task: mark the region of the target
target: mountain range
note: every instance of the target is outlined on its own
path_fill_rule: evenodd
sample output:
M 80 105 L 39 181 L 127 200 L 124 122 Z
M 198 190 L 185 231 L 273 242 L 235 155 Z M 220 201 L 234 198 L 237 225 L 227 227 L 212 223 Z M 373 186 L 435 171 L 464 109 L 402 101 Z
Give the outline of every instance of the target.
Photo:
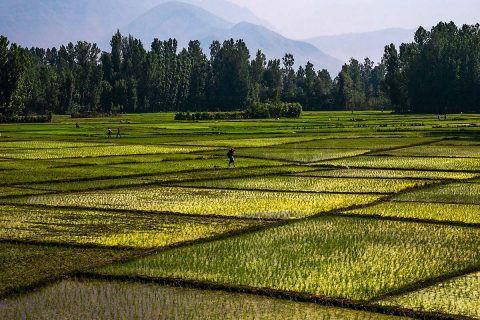
M 252 58 L 258 48 L 266 54 L 268 59 L 281 58 L 287 53 L 293 53 L 297 66 L 304 65 L 309 61 L 313 63 L 317 69 L 327 68 L 334 77 L 344 63 L 352 56 L 361 59 L 368 55 L 373 61 L 378 61 L 383 52 L 383 46 L 389 43 L 400 43 L 413 38 L 413 31 L 409 30 L 392 29 L 374 33 L 357 34 L 315 38 L 302 41 L 289 39 L 281 35 L 272 25 L 256 16 L 248 8 L 239 6 L 226 0 L 183 0 L 179 1 L 163 0 L 100 0 L 0 0 L 0 34 L 8 37 L 10 41 L 25 46 L 52 47 L 81 40 L 98 43 L 102 50 L 108 51 L 111 38 L 118 28 L 124 35 L 131 35 L 142 40 L 147 50 L 154 38 L 164 39 L 177 38 L 180 47 L 185 46 L 189 40 L 200 40 L 207 56 L 212 40 L 243 39 L 249 48 Z

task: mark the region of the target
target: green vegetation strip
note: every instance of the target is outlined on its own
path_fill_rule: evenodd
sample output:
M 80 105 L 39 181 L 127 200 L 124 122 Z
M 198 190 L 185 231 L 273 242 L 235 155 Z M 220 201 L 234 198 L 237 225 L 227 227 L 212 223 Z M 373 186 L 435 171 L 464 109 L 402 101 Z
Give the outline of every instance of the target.
M 429 170 L 444 171 L 480 171 L 480 162 L 478 159 L 454 158 L 431 158 L 425 157 L 421 158 L 415 157 L 376 156 L 362 156 L 352 158 L 337 160 L 326 161 L 321 164 L 325 165 L 339 167 L 391 169 Z
M 109 246 L 114 247 L 132 247 L 145 248 L 167 246 L 178 243 L 216 236 L 262 225 L 259 221 L 232 220 L 151 214 L 138 214 L 102 211 L 49 209 L 26 207 L 0 206 L 0 239 L 18 241 L 49 242 L 49 243 Z
M 475 266 L 480 263 L 478 248 L 480 244 L 480 229 L 365 219 L 357 219 L 328 216 L 294 223 L 251 234 L 224 240 L 175 249 L 115 266 L 108 266 L 98 270 L 99 275 L 140 276 L 164 278 L 177 278 L 218 283 L 226 285 L 265 288 L 357 300 L 367 300 L 425 279 Z
M 246 137 L 242 139 L 233 139 L 225 140 L 219 139 L 215 140 L 210 138 L 202 140 L 180 142 L 182 145 L 193 146 L 218 147 L 264 147 L 276 145 L 281 145 L 298 142 L 312 140 L 314 137 L 275 137 L 255 138 L 251 139 Z M 179 142 L 170 142 L 173 144 L 178 144 Z
M 474 318 L 480 318 L 480 310 L 479 306 L 480 296 L 480 273 L 474 273 L 444 282 L 404 295 L 387 299 L 381 303 L 384 305 L 397 306 L 423 311 L 440 312 L 450 314 L 461 315 Z
M 279 160 L 305 163 L 312 162 L 316 162 L 324 160 L 358 156 L 366 153 L 370 151 L 365 149 L 305 149 L 283 148 L 246 148 L 244 149 L 238 149 L 235 154 L 239 157 L 248 157 L 266 159 Z M 213 154 L 224 154 L 218 151 Z
M 305 149 L 315 148 L 326 149 L 364 149 L 371 150 L 395 148 L 418 144 L 430 143 L 436 141 L 430 138 L 397 138 L 393 137 L 379 138 L 364 138 L 325 139 L 320 139 L 306 142 L 294 143 L 279 147 Z
M 0 301 L 0 318 L 16 320 L 28 318 L 34 314 L 36 319 L 74 318 L 79 319 L 182 319 L 310 319 L 344 319 L 389 320 L 402 319 L 398 317 L 317 305 L 312 303 L 304 303 L 282 300 L 254 295 L 229 293 L 225 292 L 163 286 L 134 282 L 114 282 L 91 280 L 65 280 L 63 281 L 17 298 Z
M 378 153 L 383 155 L 406 156 L 440 157 L 465 158 L 480 158 L 480 146 L 450 146 L 432 145 L 427 146 L 419 146 L 408 148 L 406 148 Z
M 301 218 L 333 210 L 368 204 L 381 199 L 382 195 L 332 194 L 321 194 L 303 193 L 224 190 L 169 187 L 145 187 L 141 188 L 119 189 L 101 191 L 33 196 L 3 201 L 19 204 L 54 206 L 62 207 L 97 208 L 148 211 L 153 212 L 176 212 L 186 214 L 241 217 L 264 219 L 284 219 Z
M 135 145 L 118 145 L 116 146 L 99 146 L 95 147 L 67 148 L 41 149 L 29 149 L 0 151 L 0 158 L 17 159 L 48 159 L 71 158 L 95 157 L 104 156 L 129 155 L 142 154 L 175 153 L 186 153 L 198 151 L 212 150 L 212 148 L 200 147 L 165 146 Z
M 169 173 L 154 175 L 147 175 L 130 178 L 116 178 L 93 180 L 66 182 L 37 183 L 33 184 L 27 183 L 31 188 L 50 191 L 70 191 L 93 190 L 112 188 L 118 188 L 128 186 L 137 186 L 186 181 L 195 181 L 201 179 L 225 179 L 235 177 L 246 177 L 285 174 L 300 172 L 305 172 L 312 169 L 307 166 L 272 166 L 268 167 L 254 167 L 250 168 L 246 167 L 240 168 L 236 168 L 235 170 L 223 169 L 188 172 Z
M 371 169 L 352 169 L 343 169 L 325 170 L 325 169 L 317 171 L 302 172 L 295 174 L 298 176 L 322 177 L 343 178 L 351 177 L 352 178 L 372 178 L 395 179 L 416 179 L 439 180 L 461 180 L 470 179 L 479 175 L 472 173 L 454 172 L 432 171 L 406 170 L 393 170 Z
M 31 195 L 45 193 L 45 191 L 32 189 L 28 188 L 12 187 L 1 187 L 0 185 L 0 198 L 10 197 L 12 196 Z
M 91 180 L 120 177 L 132 177 L 180 172 L 188 172 L 210 170 L 215 171 L 228 168 L 228 160 L 216 158 L 218 159 L 209 159 L 178 161 L 164 161 L 152 163 L 134 163 L 110 165 L 67 167 L 38 167 L 34 165 L 26 167 L 22 170 L 9 170 L 2 172 L 2 181 L 0 181 L 0 185 L 24 184 L 29 183 L 64 181 Z M 237 164 L 237 168 L 260 167 L 267 167 L 284 165 L 284 162 L 268 160 L 252 159 L 243 159 Z M 196 176 L 192 173 L 192 177 Z
M 452 184 L 442 185 L 422 190 L 418 190 L 401 195 L 395 198 L 395 201 L 429 202 L 445 203 L 474 204 L 478 205 L 478 211 L 480 215 L 480 183 L 454 183 Z
M 393 202 L 384 202 L 371 206 L 347 211 L 348 214 L 373 216 L 408 219 L 419 220 L 423 220 L 471 224 L 476 226 L 480 226 L 480 205 L 462 204 L 425 203 L 409 202 Z
M 31 287 L 35 287 L 40 283 L 54 280 L 65 274 L 69 274 L 75 271 L 82 271 L 93 267 L 110 263 L 129 256 L 135 254 L 135 251 L 130 251 L 122 250 L 116 251 L 108 249 L 68 248 L 63 247 L 0 243 L 0 297 L 7 294 L 17 291 L 22 291 Z
M 353 193 L 382 193 L 380 194 L 399 192 L 406 189 L 422 187 L 430 183 L 424 180 L 406 180 L 380 179 L 338 178 L 300 177 L 290 176 L 275 176 L 271 177 L 260 177 L 223 180 L 210 180 L 196 181 L 179 184 L 183 186 L 224 188 L 229 189 L 249 189 L 264 190 L 291 191 Z

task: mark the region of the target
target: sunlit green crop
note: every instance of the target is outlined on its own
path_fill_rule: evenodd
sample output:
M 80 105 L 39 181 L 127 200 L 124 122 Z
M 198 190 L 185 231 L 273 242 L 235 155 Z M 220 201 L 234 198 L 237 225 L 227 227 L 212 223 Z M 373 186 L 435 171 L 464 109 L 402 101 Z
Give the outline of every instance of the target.
M 310 303 L 302 303 L 252 295 L 171 287 L 165 287 L 152 284 L 144 284 L 132 282 L 117 282 L 65 280 L 61 282 L 15 299 L 0 301 L 0 318 L 13 320 L 29 318 L 34 313 L 36 319 L 100 319 L 193 319 L 201 320 L 208 319 L 257 319 L 274 320 L 281 319 L 332 320 L 336 319 L 359 320 L 395 320 L 404 318 L 358 311 L 322 306 Z
M 480 310 L 479 306 L 480 296 L 480 273 L 476 273 L 463 276 L 404 295 L 383 301 L 381 304 L 399 306 L 406 308 L 432 312 L 439 312 L 447 314 L 461 315 L 474 318 L 480 318 Z
M 422 190 L 419 190 L 405 194 L 395 198 L 396 201 L 413 201 L 446 203 L 475 204 L 480 205 L 480 183 L 456 183 L 438 186 Z
M 100 211 L 49 209 L 7 206 L 0 206 L 0 239 L 46 242 L 86 244 L 94 244 L 103 246 L 156 247 L 169 245 L 180 242 L 205 238 L 256 225 L 259 222 L 236 220 L 225 220 L 219 219 L 161 215 L 136 214 Z
M 345 208 L 355 205 L 367 204 L 379 199 L 382 195 L 330 194 L 321 194 L 277 192 L 245 191 L 167 187 L 145 187 L 141 188 L 118 189 L 93 192 L 73 193 L 53 195 L 37 196 L 12 200 L 13 203 L 38 204 L 53 206 L 67 206 L 93 208 L 122 209 L 160 212 L 164 211 L 188 214 L 233 216 L 257 218 L 299 218 L 331 210 Z
M 392 169 L 405 169 L 434 170 L 440 171 L 444 170 L 459 171 L 480 171 L 480 162 L 478 159 L 470 158 L 447 158 L 437 157 L 433 158 L 423 157 L 372 156 L 362 156 L 346 159 L 326 161 L 321 164 L 340 167 L 356 167 L 369 168 Z
M 153 277 L 169 277 L 209 281 L 230 285 L 244 285 L 263 288 L 265 287 L 360 300 L 369 299 L 424 279 L 480 264 L 480 229 L 354 218 L 323 217 L 283 226 L 244 236 L 167 251 L 124 264 L 106 267 L 98 271 L 102 274 L 127 275 L 141 275 Z
M 261 177 L 249 178 L 213 180 L 188 182 L 180 185 L 187 186 L 225 188 L 254 189 L 259 189 L 285 191 L 303 191 L 326 192 L 374 193 L 391 193 L 401 191 L 405 189 L 424 186 L 430 183 L 424 180 L 376 179 L 336 178 L 299 177 L 291 176 L 273 176 L 271 177 Z
M 480 205 L 464 204 L 423 203 L 411 202 L 396 202 L 386 202 L 365 208 L 357 209 L 347 212 L 349 213 L 361 215 L 372 215 L 386 217 L 410 218 L 419 219 L 424 219 L 444 221 L 471 223 L 480 223 Z
M 458 180 L 475 178 L 479 174 L 460 172 L 430 171 L 408 170 L 363 169 L 350 168 L 348 169 L 340 169 L 313 171 L 296 174 L 302 176 L 318 177 L 349 178 L 347 177 L 356 178 L 373 178 L 396 179 L 433 179 L 437 180 L 452 179 Z

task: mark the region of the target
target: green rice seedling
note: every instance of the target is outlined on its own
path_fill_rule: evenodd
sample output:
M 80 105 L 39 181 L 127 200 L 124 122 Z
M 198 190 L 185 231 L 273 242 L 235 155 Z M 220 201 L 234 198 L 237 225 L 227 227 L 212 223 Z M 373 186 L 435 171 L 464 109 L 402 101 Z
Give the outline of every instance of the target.
M 4 294 L 9 291 L 35 284 L 35 283 L 71 272 L 85 270 L 97 266 L 110 263 L 116 259 L 127 257 L 139 251 L 129 250 L 122 250 L 74 248 L 20 244 L 14 244 L 0 243 L 0 295 Z
M 229 189 L 256 189 L 286 191 L 330 192 L 363 193 L 392 193 L 401 191 L 410 188 L 421 187 L 431 183 L 423 180 L 378 179 L 360 178 L 331 178 L 309 177 L 283 176 L 273 176 L 269 177 L 261 177 L 221 180 L 206 180 L 189 182 L 180 184 L 181 186 L 210 187 Z
M 1 187 L 0 185 L 0 198 L 7 198 L 13 196 L 30 195 L 44 193 L 46 192 L 42 190 L 37 190 L 28 188 L 12 187 Z
M 0 142 L 0 149 L 10 148 L 23 149 L 57 149 L 55 148 L 61 149 L 68 148 L 91 147 L 104 146 L 107 144 L 91 143 L 87 142 L 65 141 L 37 141 L 39 140 L 33 141 L 29 140 L 27 141 L 6 141 Z
M 210 170 L 214 171 L 219 170 L 228 166 L 228 160 L 217 158 L 212 159 L 202 159 L 179 161 L 165 161 L 149 163 L 129 163 L 100 166 L 78 166 L 74 167 L 62 165 L 61 167 L 29 167 L 22 170 L 9 170 L 2 172 L 2 180 L 0 184 L 21 184 L 37 182 L 68 181 L 100 179 L 134 177 L 148 175 L 154 175 L 189 171 L 193 178 L 194 174 L 191 172 Z M 265 167 L 283 165 L 284 163 L 279 161 L 255 159 L 240 159 L 237 164 L 237 168 L 260 167 Z
M 46 149 L 21 149 L 6 151 L 0 151 L 0 158 L 15 159 L 48 159 L 71 158 L 97 157 L 104 156 L 108 156 L 146 154 L 180 153 L 186 153 L 200 151 L 212 150 L 212 148 L 202 147 L 163 146 L 137 145 L 113 145 L 115 146 L 105 145 L 107 146 L 95 147 L 64 148 Z
M 0 318 L 15 320 L 29 318 L 32 314 L 37 319 L 53 319 L 57 318 L 74 319 L 191 319 L 264 319 L 268 320 L 285 319 L 328 320 L 333 319 L 360 320 L 395 320 L 404 318 L 338 308 L 326 307 L 310 303 L 302 303 L 253 295 L 180 288 L 130 282 L 111 282 L 91 280 L 65 280 L 61 282 L 17 298 L 6 299 L 0 302 Z
M 478 159 L 452 158 L 440 158 L 442 157 L 431 158 L 425 157 L 421 158 L 417 157 L 373 156 L 362 156 L 345 159 L 335 160 L 322 162 L 321 164 L 330 166 L 341 167 L 357 167 L 368 168 L 391 169 L 435 170 L 440 171 L 480 171 L 480 162 Z
M 473 173 L 455 172 L 431 171 L 405 170 L 365 169 L 355 169 L 351 168 L 349 169 L 343 169 L 325 170 L 325 169 L 317 171 L 301 172 L 294 175 L 300 176 L 323 177 L 346 178 L 350 177 L 353 178 L 373 178 L 396 179 L 433 179 L 440 180 L 451 179 L 458 180 L 471 179 L 479 175 Z
M 457 222 L 477 224 L 480 223 L 480 205 L 464 204 L 423 203 L 411 202 L 394 202 L 386 202 L 365 208 L 351 210 L 347 213 L 362 215 L 403 218 L 416 219 L 423 219 L 443 221 Z
M 246 148 L 244 149 L 238 149 L 236 152 L 237 156 L 242 157 L 249 157 L 265 159 L 282 160 L 287 161 L 307 163 L 310 162 L 316 162 L 324 160 L 357 156 L 368 152 L 371 150 L 357 149 L 310 149 L 276 148 Z M 220 151 L 214 154 L 221 154 Z
M 303 217 L 337 209 L 345 208 L 356 205 L 364 205 L 380 199 L 382 195 L 332 194 L 321 194 L 274 192 L 203 189 L 168 187 L 145 187 L 141 188 L 120 189 L 90 192 L 33 196 L 20 199 L 14 199 L 10 202 L 24 204 L 38 204 L 52 206 L 60 206 L 151 211 L 156 212 L 178 212 L 186 214 L 231 216 L 257 218 L 283 218 L 287 219 Z
M 258 221 L 205 218 L 163 215 L 154 215 L 127 213 L 86 210 L 69 210 L 6 206 L 0 206 L 0 239 L 61 243 L 144 248 L 166 246 L 181 242 L 206 238 L 262 224 Z
M 219 147 L 260 147 L 265 147 L 277 145 L 282 145 L 294 142 L 309 140 L 314 138 L 306 136 L 308 137 L 269 137 L 255 138 L 251 139 L 246 137 L 241 139 L 230 139 L 218 140 L 208 139 L 182 142 L 183 145 L 196 146 Z M 176 144 L 179 142 L 172 142 L 172 144 Z
M 447 140 L 443 140 L 435 143 L 434 145 L 445 146 L 480 146 L 480 142 L 479 140 L 471 139 L 473 140 L 465 139 L 459 139 L 451 140 L 453 139 L 449 139 Z
M 158 174 L 129 178 L 117 178 L 93 180 L 66 182 L 57 182 L 45 183 L 27 184 L 32 188 L 40 190 L 55 191 L 74 191 L 103 189 L 114 188 L 125 186 L 139 186 L 151 184 L 168 183 L 201 179 L 220 179 L 232 177 L 243 177 L 260 176 L 301 172 L 305 172 L 312 169 L 307 166 L 271 166 L 258 168 L 252 167 L 239 167 L 234 170 L 224 169 L 210 170 L 190 172 L 185 172 Z
M 480 261 L 480 229 L 404 222 L 327 216 L 286 225 L 239 237 L 170 250 L 123 264 L 108 266 L 97 270 L 98 274 L 111 275 L 178 278 L 219 283 L 227 285 L 267 288 L 359 300 L 367 300 L 422 280 L 478 265 Z
M 385 151 L 378 154 L 384 155 L 405 156 L 414 156 L 437 157 L 467 158 L 480 158 L 480 146 L 453 146 L 431 145 L 426 146 L 419 146 L 394 150 L 390 151 Z
M 458 315 L 474 318 L 480 318 L 480 309 L 479 305 L 480 297 L 480 273 L 476 273 L 463 276 L 404 295 L 384 300 L 381 303 L 385 305 L 401 306 L 401 307 L 430 312 L 439 312 L 447 314 Z
M 427 202 L 449 203 L 470 204 L 475 204 L 480 205 L 480 183 L 451 183 L 453 184 L 441 185 L 430 188 L 407 193 L 399 196 L 395 198 L 395 201 Z
M 317 148 L 326 149 L 362 149 L 371 150 L 384 149 L 427 143 L 433 142 L 436 140 L 429 138 L 410 138 L 402 137 L 398 138 L 394 137 L 384 137 L 386 138 L 378 137 L 368 138 L 364 137 L 348 138 L 349 137 L 341 139 L 319 139 L 311 141 L 288 144 L 284 147 L 303 149 Z

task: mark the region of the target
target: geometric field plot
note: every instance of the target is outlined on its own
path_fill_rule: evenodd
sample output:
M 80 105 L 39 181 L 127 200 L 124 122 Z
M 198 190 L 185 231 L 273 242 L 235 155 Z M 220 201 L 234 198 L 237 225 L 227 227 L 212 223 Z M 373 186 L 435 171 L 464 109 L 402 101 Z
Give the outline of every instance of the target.
M 454 184 L 443 185 L 421 190 L 417 190 L 399 196 L 395 198 L 395 201 L 432 202 L 447 203 L 480 204 L 480 183 L 452 183 Z
M 0 243 L 0 296 L 9 291 L 34 284 L 40 281 L 75 271 L 81 271 L 107 264 L 139 253 L 139 250 L 115 250 L 108 248 L 85 248 L 50 245 L 41 245 L 6 243 Z M 0 319 L 9 319 L 0 316 Z M 30 319 L 37 318 L 31 315 Z M 0 302 L 0 310 L 3 309 Z
M 426 179 L 433 180 L 450 179 L 454 180 L 471 179 L 476 177 L 479 175 L 474 173 L 456 172 L 434 171 L 405 170 L 371 169 L 353 169 L 343 169 L 325 170 L 304 172 L 294 174 L 300 176 L 318 177 L 347 178 L 368 178 L 403 179 Z
M 427 220 L 442 221 L 456 222 L 476 224 L 480 224 L 480 205 L 468 204 L 453 204 L 435 203 L 413 202 L 402 202 L 390 201 L 363 208 L 347 211 L 348 214 L 352 214 L 370 216 L 375 216 Z
M 388 151 L 379 153 L 383 155 L 388 154 L 388 155 L 405 156 L 416 156 L 439 157 L 445 157 L 468 158 L 480 158 L 480 147 L 476 146 L 448 146 L 431 145 L 427 146 L 419 146 Z
M 68 148 L 46 149 L 30 149 L 6 151 L 0 151 L 0 158 L 17 159 L 48 159 L 71 158 L 97 157 L 106 156 L 125 155 L 148 154 L 157 154 L 161 153 L 165 154 L 182 153 L 188 153 L 198 151 L 211 150 L 211 148 L 199 147 L 188 147 L 166 146 L 131 145 L 107 145 L 107 146 L 80 148 Z
M 408 157 L 386 156 L 360 156 L 358 157 L 321 162 L 322 165 L 328 165 L 332 166 L 358 168 L 356 167 L 369 168 L 396 169 L 432 170 L 469 171 L 480 171 L 480 160 L 473 158 L 465 158 L 417 157 Z
M 480 309 L 479 305 L 480 297 L 480 273 L 475 273 L 444 282 L 404 295 L 385 300 L 382 304 L 387 305 L 400 306 L 406 308 L 424 311 L 439 312 L 449 314 L 461 315 L 469 317 L 480 318 Z
M 334 178 L 284 176 L 270 176 L 268 177 L 255 177 L 251 178 L 212 180 L 204 181 L 206 180 L 183 183 L 179 184 L 183 186 L 206 187 L 244 189 L 256 189 L 267 190 L 290 191 L 329 192 L 364 193 L 389 193 L 398 192 L 408 188 L 424 186 L 431 182 L 423 180 L 378 179 Z
M 361 149 L 298 149 L 288 148 L 284 149 L 278 148 L 248 148 L 237 150 L 238 156 L 243 156 L 270 159 L 282 160 L 300 162 L 313 162 L 331 159 L 356 156 L 369 152 L 371 150 Z
M 33 313 L 36 319 L 117 319 L 123 320 L 138 319 L 191 319 L 195 320 L 214 319 L 301 319 L 307 320 L 330 319 L 337 319 L 392 320 L 404 318 L 345 309 L 321 306 L 313 303 L 302 303 L 252 295 L 173 287 L 166 287 L 153 284 L 145 284 L 133 282 L 113 282 L 93 280 L 66 280 L 17 298 L 0 301 L 0 319 L 29 319 Z
M 92 192 L 80 192 L 76 193 L 43 195 L 12 199 L 11 203 L 43 205 L 65 207 L 115 209 L 161 212 L 176 212 L 185 214 L 231 216 L 255 218 L 299 218 L 336 209 L 343 209 L 356 205 L 368 204 L 380 199 L 382 195 L 342 194 L 323 194 L 280 192 L 264 192 L 260 191 L 203 189 L 168 187 L 155 187 L 136 188 L 107 190 Z
M 181 242 L 206 238 L 241 229 L 251 227 L 259 224 L 259 222 L 238 220 L 176 216 L 153 214 L 141 214 L 87 210 L 75 210 L 5 206 L 0 206 L 0 239 L 56 243 L 143 248 L 166 246 Z
M 475 266 L 480 263 L 480 229 L 415 223 L 329 216 L 303 221 L 234 238 L 170 250 L 123 264 L 107 266 L 96 271 L 100 274 L 126 276 L 138 275 L 155 278 L 179 278 L 217 283 L 234 286 L 238 285 L 301 292 L 339 298 L 362 300 L 370 299 L 429 278 Z

